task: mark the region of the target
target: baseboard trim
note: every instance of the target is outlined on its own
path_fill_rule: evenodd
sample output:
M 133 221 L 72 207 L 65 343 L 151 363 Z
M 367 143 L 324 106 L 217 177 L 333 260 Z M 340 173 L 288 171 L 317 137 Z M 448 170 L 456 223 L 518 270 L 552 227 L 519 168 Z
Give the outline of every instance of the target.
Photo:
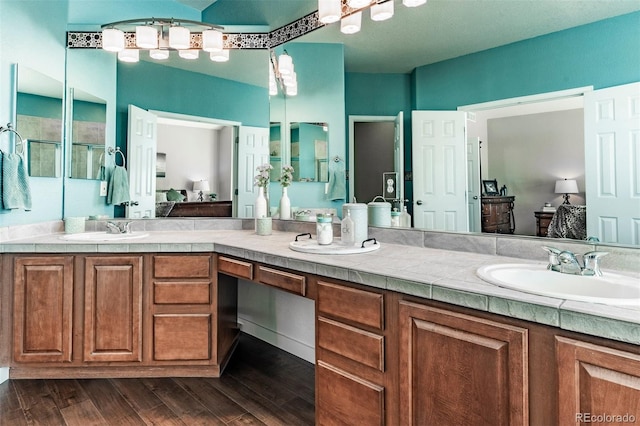
M 238 322 L 241 326 L 241 331 L 268 343 L 280 349 L 292 354 L 309 362 L 315 364 L 315 348 L 306 344 L 272 330 L 266 328 L 260 325 L 247 320 L 246 318 L 238 317 Z

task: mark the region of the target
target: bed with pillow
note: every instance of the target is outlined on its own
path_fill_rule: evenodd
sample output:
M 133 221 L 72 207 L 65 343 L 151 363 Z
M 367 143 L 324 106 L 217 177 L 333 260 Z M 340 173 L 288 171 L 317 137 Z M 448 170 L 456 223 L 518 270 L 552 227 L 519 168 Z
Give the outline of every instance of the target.
M 187 191 L 183 189 L 178 190 L 172 189 L 166 190 L 158 190 L 156 193 L 156 217 L 232 217 L 232 201 L 198 201 L 192 202 L 188 201 Z

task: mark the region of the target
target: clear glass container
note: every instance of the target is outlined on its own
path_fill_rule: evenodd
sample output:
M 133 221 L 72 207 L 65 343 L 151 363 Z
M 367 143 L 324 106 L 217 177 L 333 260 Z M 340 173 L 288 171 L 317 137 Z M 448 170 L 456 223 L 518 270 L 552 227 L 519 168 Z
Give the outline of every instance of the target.
M 333 236 L 332 215 L 326 215 L 318 214 L 316 220 L 316 235 L 318 244 L 323 245 L 327 245 L 332 244 L 333 240 Z
M 355 244 L 355 224 L 351 217 L 350 211 L 347 211 L 347 215 L 342 219 L 341 226 L 341 241 L 343 245 L 351 246 Z

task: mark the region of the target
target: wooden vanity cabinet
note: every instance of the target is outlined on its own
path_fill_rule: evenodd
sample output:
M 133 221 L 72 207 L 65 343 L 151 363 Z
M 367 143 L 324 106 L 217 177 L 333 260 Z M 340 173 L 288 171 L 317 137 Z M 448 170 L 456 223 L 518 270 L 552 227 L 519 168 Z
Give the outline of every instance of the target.
M 640 419 L 640 355 L 627 352 L 569 338 L 556 336 L 556 352 L 559 386 L 558 390 L 559 400 L 559 424 L 565 425 L 582 423 L 615 424 L 634 423 Z M 586 417 L 607 415 L 612 417 L 600 419 Z
M 346 285 L 320 279 L 316 285 L 316 421 L 318 425 L 339 424 L 354 424 L 381 425 L 392 421 L 392 411 L 387 409 L 386 397 L 387 375 L 385 337 L 385 297 L 383 292 Z
M 529 424 L 528 374 L 528 334 L 526 329 L 455 312 L 401 300 L 399 308 L 399 381 L 400 425 L 525 425 Z
M 225 364 L 237 340 L 239 331 L 236 322 L 237 289 L 234 283 L 218 282 L 215 266 L 215 256 L 210 254 L 168 255 L 151 255 L 152 284 L 148 316 L 151 329 L 148 334 L 152 336 L 148 349 L 150 362 L 154 364 L 209 365 Z
M 73 307 L 73 256 L 54 256 L 52 257 L 24 257 L 16 259 L 13 269 L 13 359 L 18 362 L 35 363 L 51 362 L 58 363 L 68 363 L 72 361 L 72 345 L 73 331 L 72 327 Z M 7 318 L 3 314 L 3 321 Z
M 0 346 L 10 346 L 11 350 L 0 350 L 0 359 L 5 359 L 11 365 L 11 378 L 153 377 L 180 376 L 218 377 L 235 348 L 239 332 L 237 324 L 237 284 L 224 279 L 219 282 L 215 268 L 216 255 L 212 253 L 188 254 L 90 255 L 8 255 L 3 257 L 2 278 L 14 284 L 2 288 L 2 330 L 8 330 L 3 324 L 10 324 L 11 339 L 0 334 Z M 6 297 L 12 298 L 10 305 L 4 301 Z
M 119 361 L 142 362 L 142 322 L 143 260 L 142 256 L 86 256 L 84 260 L 84 333 L 83 362 L 114 362 Z

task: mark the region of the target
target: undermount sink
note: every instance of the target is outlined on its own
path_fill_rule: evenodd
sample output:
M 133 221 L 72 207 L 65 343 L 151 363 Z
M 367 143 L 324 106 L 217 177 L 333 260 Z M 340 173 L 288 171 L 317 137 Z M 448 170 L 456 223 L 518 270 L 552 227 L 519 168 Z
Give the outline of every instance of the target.
M 61 239 L 73 241 L 85 241 L 89 242 L 112 241 L 118 241 L 123 240 L 143 238 L 149 235 L 148 233 L 135 232 L 116 234 L 112 234 L 105 232 L 85 232 L 87 233 L 66 234 L 60 237 Z
M 603 272 L 603 276 L 585 276 L 568 274 L 547 270 L 546 265 L 532 264 L 497 264 L 480 267 L 477 271 L 477 275 L 485 281 L 503 287 L 534 294 L 570 300 L 625 306 L 640 306 L 640 279 L 628 276 L 613 273 Z

